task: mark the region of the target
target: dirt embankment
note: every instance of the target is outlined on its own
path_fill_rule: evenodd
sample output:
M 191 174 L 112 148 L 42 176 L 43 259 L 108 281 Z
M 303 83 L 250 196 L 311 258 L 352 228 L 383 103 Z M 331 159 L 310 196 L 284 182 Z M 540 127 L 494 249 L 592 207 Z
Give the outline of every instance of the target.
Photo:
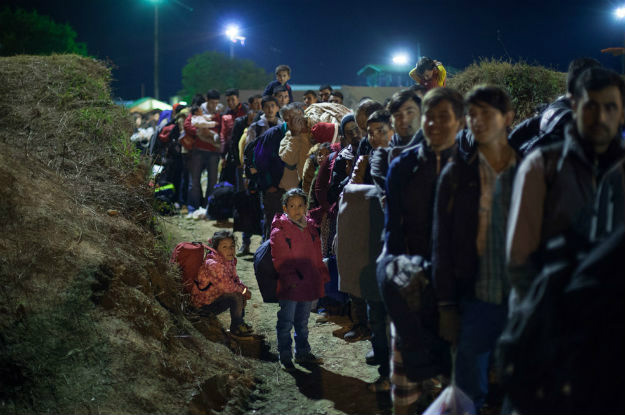
M 167 263 L 167 249 L 156 231 L 146 175 L 128 140 L 132 130 L 128 112 L 113 105 L 109 97 L 110 70 L 99 62 L 85 58 L 61 55 L 48 57 L 24 56 L 0 59 L 0 299 L 0 412 L 5 413 L 116 413 L 238 411 L 255 384 L 248 363 L 218 342 L 209 342 L 181 312 L 184 301 L 175 272 Z M 206 327 L 207 334 L 220 341 L 221 333 Z
M 254 278 L 251 257 L 239 260 L 239 275 L 254 293 L 245 316 L 259 335 L 254 341 L 236 342 L 226 336 L 220 325 L 184 315 L 185 298 L 181 295 L 180 279 L 167 260 L 172 247 L 181 240 L 206 240 L 216 228 L 210 221 L 190 222 L 178 217 L 155 220 L 144 168 L 128 139 L 132 128 L 128 112 L 113 105 L 109 97 L 110 70 L 97 61 L 74 56 L 0 58 L 0 298 L 0 413 L 330 413 L 388 413 L 389 395 L 368 392 L 365 384 L 377 378 L 376 368 L 364 364 L 364 356 L 370 347 L 369 342 L 346 343 L 341 335 L 350 323 L 346 317 L 321 325 L 312 314 L 309 324 L 312 350 L 326 360 L 324 364 L 313 370 L 300 367 L 293 374 L 284 373 L 277 362 L 275 331 L 277 305 L 263 304 Z M 225 313 L 218 318 L 227 327 L 230 317 Z

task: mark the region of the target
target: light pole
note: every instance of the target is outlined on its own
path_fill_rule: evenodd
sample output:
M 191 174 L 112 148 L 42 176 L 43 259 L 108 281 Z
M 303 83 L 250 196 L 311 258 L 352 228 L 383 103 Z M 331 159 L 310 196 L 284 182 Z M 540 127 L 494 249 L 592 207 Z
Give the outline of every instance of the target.
M 158 25 L 158 6 L 164 0 L 149 0 L 154 6 L 154 75 L 153 73 L 154 80 L 154 98 L 159 100 L 159 57 L 158 32 L 159 34 Z M 175 3 L 191 12 L 193 9 L 178 0 L 171 0 Z
M 239 27 L 233 24 L 226 27 L 225 34 L 229 39 L 230 41 L 229 51 L 229 55 L 230 59 L 234 59 L 234 44 L 238 42 L 243 46 L 246 38 L 240 35 Z
M 153 0 L 154 4 L 154 98 L 158 100 L 159 98 L 159 84 L 158 57 L 159 50 L 158 49 L 158 6 L 159 0 Z

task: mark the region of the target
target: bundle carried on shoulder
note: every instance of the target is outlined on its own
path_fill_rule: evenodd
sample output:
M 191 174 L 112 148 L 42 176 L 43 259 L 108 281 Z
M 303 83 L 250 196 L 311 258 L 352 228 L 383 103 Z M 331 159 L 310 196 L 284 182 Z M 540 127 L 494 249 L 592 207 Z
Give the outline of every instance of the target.
M 344 116 L 353 113 L 350 109 L 341 104 L 335 103 L 317 103 L 309 106 L 305 111 L 305 116 L 308 121 L 308 125 L 311 127 L 318 123 L 331 123 L 339 125 Z

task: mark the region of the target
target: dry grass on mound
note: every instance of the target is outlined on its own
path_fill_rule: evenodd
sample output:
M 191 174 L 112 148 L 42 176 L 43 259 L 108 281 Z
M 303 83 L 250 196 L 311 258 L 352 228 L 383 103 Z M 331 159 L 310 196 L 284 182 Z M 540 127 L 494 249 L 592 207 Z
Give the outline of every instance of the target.
M 476 85 L 489 84 L 501 86 L 510 94 L 516 111 L 515 121 L 519 122 L 533 115 L 538 105 L 548 103 L 566 92 L 566 74 L 548 69 L 544 67 L 530 65 L 524 62 L 512 63 L 508 61 L 493 59 L 484 59 L 471 65 L 461 72 L 449 79 L 448 85 L 464 94 Z
M 180 311 L 184 304 L 176 271 L 170 266 L 160 237 L 154 231 L 153 212 L 145 172 L 130 143 L 131 123 L 128 113 L 109 101 L 110 70 L 100 63 L 83 57 L 58 55 L 49 57 L 27 56 L 0 59 L 0 205 L 0 411 L 12 413 L 58 412 L 67 413 L 91 413 L 204 412 L 236 407 L 254 385 L 243 360 L 233 357 L 225 345 L 209 342 Z M 216 340 L 224 339 L 217 328 L 207 331 Z M 106 214 L 111 209 L 119 212 L 115 215 Z

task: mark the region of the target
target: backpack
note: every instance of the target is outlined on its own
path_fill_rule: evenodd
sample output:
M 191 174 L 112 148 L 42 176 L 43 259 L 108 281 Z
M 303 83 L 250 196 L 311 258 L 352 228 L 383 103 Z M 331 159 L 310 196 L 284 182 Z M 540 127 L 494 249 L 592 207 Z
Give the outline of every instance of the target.
M 518 306 L 511 311 L 507 324 L 495 348 L 496 368 L 502 385 L 515 408 L 523 413 L 623 413 L 625 406 L 622 391 L 624 372 L 622 352 L 624 345 L 624 327 L 622 299 L 624 294 L 623 278 L 625 242 L 622 226 L 609 237 L 593 247 L 580 263 L 578 259 L 584 249 L 564 238 L 559 238 L 560 253 L 545 265 Z
M 200 268 L 203 263 L 209 247 L 201 242 L 180 242 L 173 250 L 170 262 L 178 264 L 181 270 L 181 275 L 183 287 L 183 291 L 190 294 L 194 283 L 197 284 L 197 276 Z
M 176 210 L 174 205 L 175 197 L 175 188 L 173 184 L 168 182 L 164 182 L 156 186 L 154 190 L 154 206 L 158 214 L 167 216 L 174 215 Z
M 158 139 L 163 143 L 169 143 L 171 139 L 170 137 L 172 131 L 176 125 L 174 122 L 163 127 L 158 134 Z
M 254 269 L 257 282 L 262 296 L 265 303 L 277 303 L 278 301 L 276 292 L 279 275 L 273 264 L 270 240 L 268 239 L 261 244 L 254 254 Z
M 208 197 L 207 206 L 207 212 L 210 218 L 216 220 L 226 220 L 233 216 L 234 198 L 235 191 L 233 185 L 227 182 L 220 182 L 215 185 L 212 194 Z
M 431 279 L 431 267 L 429 262 L 419 255 L 390 255 L 383 252 L 377 259 L 377 276 L 381 294 L 388 314 L 396 329 L 398 347 L 401 351 L 406 376 L 413 382 L 419 382 L 441 374 L 446 376 L 450 374 L 452 365 L 449 344 L 438 336 L 438 314 L 436 297 Z

